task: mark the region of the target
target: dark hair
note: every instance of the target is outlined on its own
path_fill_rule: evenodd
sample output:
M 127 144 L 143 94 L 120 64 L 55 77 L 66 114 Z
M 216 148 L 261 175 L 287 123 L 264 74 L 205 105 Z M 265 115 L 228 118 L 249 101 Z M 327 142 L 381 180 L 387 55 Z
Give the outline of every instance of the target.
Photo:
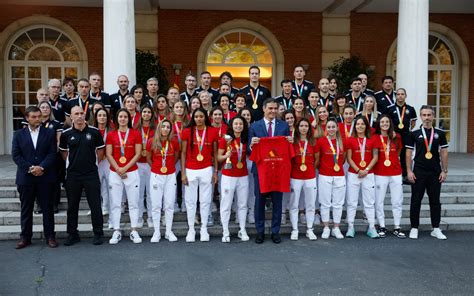
M 97 110 L 106 109 L 106 108 L 102 101 L 96 101 L 96 102 L 92 104 L 91 108 L 91 112 L 92 112 L 94 116 L 89 118 L 89 122 L 88 123 L 95 126 L 95 113 L 97 113 L 98 112 L 94 112 L 94 107 L 97 105 L 101 106 L 99 107 L 101 108 Z M 107 109 L 106 111 L 108 112 Z
M 394 127 L 393 122 L 389 115 L 385 114 L 382 114 L 382 115 L 378 117 L 376 127 L 375 133 L 379 135 L 383 134 L 382 133 L 381 130 L 380 123 L 383 118 L 387 118 L 389 120 L 390 126 L 387 132 L 388 137 L 391 141 L 395 142 L 396 147 L 398 150 L 398 143 L 396 140 L 396 135 L 394 132 Z
M 260 74 L 260 69 L 257 65 L 253 65 L 249 67 L 249 73 L 250 75 L 250 71 L 253 69 L 257 69 L 259 74 Z
M 283 86 L 283 84 L 290 83 L 291 83 L 291 80 L 287 79 L 283 79 L 280 84 L 282 88 Z
M 301 112 L 302 118 L 306 118 L 308 115 L 308 110 L 307 110 L 305 101 L 302 97 L 298 96 L 293 100 L 292 110 L 293 109 L 294 111 L 294 104 L 298 99 L 301 100 L 302 100 L 303 104 L 303 110 Z M 294 113 L 295 115 L 296 117 L 296 109 Z
M 357 121 L 360 120 L 362 120 L 364 123 L 366 128 L 364 133 L 366 138 L 370 138 L 371 131 L 369 122 L 368 121 L 366 117 L 361 115 L 358 115 L 354 120 L 354 128 L 357 124 Z M 353 136 L 357 138 L 357 132 L 355 127 L 353 130 Z
M 29 117 L 30 112 L 31 113 L 35 113 L 40 112 L 41 114 L 41 111 L 39 107 L 35 106 L 30 106 L 26 108 L 25 113 L 25 118 Z
M 194 117 L 196 112 L 200 112 L 204 114 L 205 120 L 205 124 L 207 127 L 211 127 L 211 123 L 208 115 L 206 110 L 204 108 L 200 107 L 198 108 L 192 112 L 191 118 L 189 122 L 187 127 L 191 128 L 190 129 L 190 141 L 191 149 L 193 146 L 193 142 L 194 138 L 193 133 L 194 135 L 194 128 L 196 127 L 196 123 Z
M 151 115 L 149 127 L 150 130 L 154 130 L 155 128 L 155 113 L 152 107 L 147 104 L 143 106 L 140 113 L 140 119 L 138 123 L 137 128 L 142 129 L 143 125 L 143 122 L 142 113 L 144 109 L 148 109 L 151 111 Z M 167 118 L 163 119 L 166 120 L 166 119 Z
M 143 94 L 145 97 L 145 89 L 142 85 L 138 84 L 136 85 L 134 85 L 130 90 L 130 94 L 132 94 L 133 95 L 135 91 L 135 90 L 140 89 L 142 89 Z
M 232 74 L 228 71 L 224 71 L 226 72 L 221 73 L 219 77 L 219 80 L 222 80 L 223 77 L 226 76 L 230 78 L 230 79 L 232 83 L 233 79 Z
M 118 119 L 119 115 L 121 112 L 125 112 L 127 114 L 128 118 L 128 128 L 132 128 L 132 121 L 131 116 L 129 112 L 126 108 L 122 108 L 117 111 L 117 112 L 114 119 L 114 123 L 117 130 L 118 130 L 119 126 Z
M 244 117 L 242 115 L 243 111 L 249 111 L 251 119 L 250 118 L 250 123 L 252 123 L 254 118 L 252 111 L 249 107 L 245 106 L 240 110 L 239 109 L 238 116 Z
M 406 89 L 404 88 L 399 88 L 395 91 L 398 92 L 400 90 L 402 90 L 404 93 L 406 97 L 407 94 Z
M 210 111 L 209 113 L 210 121 L 215 111 L 217 110 L 221 111 L 222 115 L 222 123 L 225 124 L 224 117 L 224 112 L 221 106 L 214 106 Z
M 287 114 L 289 114 L 293 115 L 294 119 L 294 123 L 293 126 L 294 124 L 293 129 L 296 125 L 296 116 L 294 112 L 294 110 L 290 109 L 286 110 L 285 110 L 282 115 L 283 118 L 281 119 L 286 122 L 285 118 Z
M 94 115 L 93 126 L 97 128 L 98 128 L 98 122 L 97 118 L 99 111 L 104 111 L 106 114 L 106 128 L 110 128 L 110 115 L 108 111 L 104 108 L 97 110 Z
M 435 114 L 435 110 L 433 106 L 429 105 L 422 105 L 420 109 L 420 114 L 421 116 L 421 111 L 426 110 L 431 110 L 433 114 Z
M 235 117 L 231 119 L 229 123 L 229 127 L 226 134 L 229 135 L 234 139 L 236 138 L 232 127 L 235 120 L 238 119 L 242 120 L 243 124 L 243 129 L 241 133 L 240 139 L 242 144 L 247 144 L 248 142 L 248 132 L 249 128 L 246 119 L 239 115 L 236 115 Z
M 65 77 L 62 84 L 63 88 L 67 83 L 71 82 L 73 84 L 74 88 L 76 87 L 74 79 L 71 77 Z
M 230 94 L 224 93 L 220 94 L 219 95 L 217 101 L 217 105 L 220 106 L 221 100 L 223 97 L 227 97 L 229 101 L 229 106 L 231 102 Z
M 392 76 L 388 75 L 385 76 L 383 76 L 381 80 L 382 84 L 385 80 L 391 80 L 393 83 L 394 79 Z
M 192 96 L 189 100 L 189 104 L 188 106 L 189 108 L 189 112 L 191 109 L 192 102 L 195 98 L 196 99 L 199 101 L 199 107 L 197 108 L 202 108 L 202 103 L 200 99 L 197 95 Z
M 305 122 L 307 123 L 309 128 L 308 131 L 306 138 L 310 143 L 312 145 L 314 145 L 315 141 L 314 137 L 313 136 L 312 127 L 310 122 L 309 119 L 305 118 L 301 118 L 295 125 L 294 134 L 294 143 L 299 143 L 300 140 L 301 142 L 301 135 L 299 131 L 299 126 L 301 122 Z
M 86 82 L 89 86 L 90 84 L 89 80 L 85 78 L 82 78 L 77 81 L 77 85 L 81 82 Z M 93 75 L 92 73 L 91 76 Z
M 303 65 L 301 64 L 296 64 L 295 66 L 294 64 L 293 71 L 297 68 L 300 67 L 304 70 L 305 70 Z
M 263 103 L 262 107 L 265 108 L 268 104 L 272 103 L 276 103 L 278 106 L 278 101 L 275 99 L 270 97 L 270 98 L 265 99 L 265 101 Z
M 212 76 L 210 72 L 208 71 L 204 71 L 200 73 L 200 77 L 201 77 L 205 74 L 210 74 L 208 75 Z
M 312 93 L 318 93 L 319 95 L 319 91 L 315 88 L 312 88 L 309 93 L 309 94 Z
M 245 102 L 247 99 L 247 98 L 245 94 L 241 92 L 239 92 L 234 95 L 234 100 L 235 102 L 237 98 L 240 97 L 244 98 Z
M 358 77 L 355 77 L 351 79 L 351 83 L 349 84 L 351 84 L 356 81 L 362 82 L 362 79 Z

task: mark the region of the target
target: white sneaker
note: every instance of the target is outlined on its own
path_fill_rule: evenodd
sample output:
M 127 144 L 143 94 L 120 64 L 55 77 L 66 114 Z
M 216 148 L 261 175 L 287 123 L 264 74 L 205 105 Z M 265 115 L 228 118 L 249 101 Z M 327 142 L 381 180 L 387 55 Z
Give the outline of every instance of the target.
M 161 233 L 156 231 L 153 234 L 153 235 L 150 241 L 152 243 L 158 243 L 160 241 L 161 237 Z
M 418 239 L 418 229 L 416 228 L 411 228 L 409 235 L 409 238 L 412 239 Z
M 246 231 L 247 230 L 240 230 L 238 233 L 238 238 L 239 238 L 243 241 L 249 241 L 250 238 L 249 237 Z
M 166 239 L 170 242 L 176 242 L 178 239 L 172 231 L 165 233 L 165 239 Z
M 108 215 L 109 213 L 109 211 L 107 209 L 103 208 L 102 211 L 103 216 L 104 215 Z
M 135 230 L 131 232 L 129 238 L 130 236 L 130 240 L 135 244 L 137 244 L 142 243 L 142 239 L 141 238 L 136 230 Z
M 188 212 L 187 211 L 186 206 L 183 204 L 181 208 L 181 212 L 184 213 Z
M 110 240 L 109 239 L 109 244 L 117 244 L 122 238 L 121 232 L 119 230 L 115 230 Z
M 304 224 L 302 225 L 306 224 L 306 217 L 304 213 L 300 213 L 299 216 L 299 223 Z
M 200 241 L 203 242 L 208 242 L 210 239 L 209 233 L 208 233 L 207 229 L 201 229 L 200 234 Z
M 248 213 L 248 215 L 247 220 L 249 224 L 255 224 L 255 219 L 254 214 L 252 211 Z
M 230 236 L 228 234 L 224 234 L 221 241 L 224 243 L 230 243 Z
M 286 213 L 282 213 L 281 218 L 281 225 L 285 225 L 286 223 Z
M 153 222 L 151 218 L 148 218 L 147 221 L 147 225 L 149 228 L 153 228 L 154 227 Z
M 447 238 L 442 232 L 440 228 L 433 228 L 433 231 L 431 232 L 431 236 L 436 238 L 440 240 L 446 240 Z
M 91 212 L 90 209 L 87 213 L 87 216 L 91 216 Z
M 195 230 L 193 229 L 189 229 L 186 238 L 186 242 L 195 242 Z
M 349 225 L 348 228 L 348 229 L 345 236 L 348 238 L 354 238 L 355 236 L 355 229 L 353 225 Z
M 217 206 L 215 202 L 212 202 L 211 212 L 213 213 L 217 212 Z
M 366 234 L 367 234 L 367 236 L 373 239 L 375 239 L 380 238 L 380 237 L 375 227 L 369 227 Z
M 175 203 L 174 208 L 174 213 L 176 213 L 180 212 L 180 207 L 179 209 L 178 203 Z
M 331 235 L 337 239 L 344 239 L 344 236 L 341 232 L 339 227 L 334 227 L 332 230 Z
M 298 230 L 292 230 L 291 232 L 290 239 L 295 241 L 298 240 Z
M 306 237 L 310 240 L 317 240 L 317 236 L 314 233 L 313 229 L 308 229 L 306 232 Z
M 144 221 L 142 217 L 140 218 L 139 219 L 137 224 L 137 228 L 143 228 Z
M 316 213 L 314 219 L 314 225 L 320 225 L 321 223 L 321 217 L 319 213 Z
M 331 233 L 330 228 L 328 227 L 324 227 L 321 237 L 323 239 L 328 239 Z

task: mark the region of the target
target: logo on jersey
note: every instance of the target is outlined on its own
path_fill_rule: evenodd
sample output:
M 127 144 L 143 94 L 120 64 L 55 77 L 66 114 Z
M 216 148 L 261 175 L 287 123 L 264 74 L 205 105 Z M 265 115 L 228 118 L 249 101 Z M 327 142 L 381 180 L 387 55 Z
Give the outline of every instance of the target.
M 91 134 L 87 133 L 86 135 L 86 139 L 89 140 L 91 140 L 92 139 Z
M 440 138 L 439 137 L 438 133 L 435 133 L 433 137 L 436 139 Z

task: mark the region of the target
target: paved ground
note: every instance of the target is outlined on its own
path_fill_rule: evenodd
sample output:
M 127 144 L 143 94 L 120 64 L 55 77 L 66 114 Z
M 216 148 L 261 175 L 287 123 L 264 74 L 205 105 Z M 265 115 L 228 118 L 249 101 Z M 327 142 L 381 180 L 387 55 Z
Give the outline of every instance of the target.
M 355 239 L 338 241 L 334 240 L 310 242 L 302 236 L 297 243 L 285 238 L 281 245 L 275 245 L 267 239 L 263 245 L 257 245 L 253 242 L 242 243 L 235 239 L 229 244 L 222 244 L 218 237 L 207 243 L 186 244 L 182 238 L 176 244 L 165 241 L 152 245 L 147 241 L 140 245 L 134 245 L 127 239 L 115 246 L 106 245 L 95 247 L 88 239 L 73 247 L 61 246 L 57 249 L 50 249 L 38 240 L 34 245 L 22 250 L 14 250 L 14 241 L 0 241 L 0 295 L 225 295 L 340 295 L 391 295 L 395 294 L 428 295 L 474 295 L 474 257 L 472 251 L 474 237 L 471 232 L 447 233 L 449 240 L 443 242 L 430 237 L 428 233 L 421 233 L 419 241 L 397 239 L 393 237 L 372 241 L 360 233 Z

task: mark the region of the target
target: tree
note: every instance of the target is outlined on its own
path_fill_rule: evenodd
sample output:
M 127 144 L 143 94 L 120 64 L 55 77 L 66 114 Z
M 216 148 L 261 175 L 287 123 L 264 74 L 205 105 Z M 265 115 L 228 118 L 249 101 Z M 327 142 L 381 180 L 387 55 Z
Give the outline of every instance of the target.
M 371 78 L 373 78 L 373 69 L 362 61 L 358 55 L 354 55 L 348 58 L 341 57 L 332 64 L 328 69 L 331 75 L 335 76 L 338 83 L 338 90 L 339 92 L 350 89 L 350 82 L 352 78 L 356 77 L 360 74 L 363 73 L 367 74 L 368 78 L 368 83 L 367 87 L 371 89 Z
M 160 63 L 160 58 L 149 51 L 136 50 L 136 76 L 137 84 L 142 84 L 146 89 L 146 82 L 149 78 L 154 77 L 158 78 L 159 83 L 159 87 L 160 93 L 166 93 L 169 86 L 169 82 L 167 78 L 167 74 L 165 69 Z

